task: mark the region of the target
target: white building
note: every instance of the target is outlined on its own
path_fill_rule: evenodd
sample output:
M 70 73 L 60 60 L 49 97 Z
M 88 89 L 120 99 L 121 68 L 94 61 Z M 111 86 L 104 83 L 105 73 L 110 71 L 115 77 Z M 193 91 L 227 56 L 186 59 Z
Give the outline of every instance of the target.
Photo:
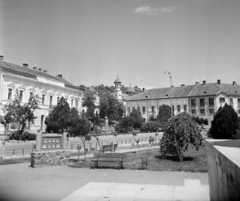
M 27 102 L 29 98 L 32 94 L 38 95 L 40 98 L 40 102 L 39 106 L 40 108 L 35 111 L 35 115 L 38 119 L 35 119 L 35 124 L 31 125 L 29 122 L 27 128 L 30 130 L 44 130 L 45 128 L 44 120 L 54 106 L 57 105 L 58 100 L 62 97 L 65 97 L 71 108 L 74 107 L 81 111 L 82 96 L 82 92 L 78 87 L 73 85 L 62 77 L 62 75 L 53 76 L 47 73 L 47 71 L 40 68 L 34 67 L 31 70 L 28 66 L 28 64 L 24 64 L 21 66 L 3 61 L 3 56 L 0 56 L 0 115 L 4 115 L 3 109 L 5 104 L 10 100 L 13 99 L 17 88 L 23 103 Z M 0 123 L 0 133 L 3 133 L 4 127 Z
M 166 88 L 158 88 L 154 89 L 146 90 L 142 93 L 136 95 L 129 98 L 126 105 L 127 113 L 128 114 L 132 112 L 133 108 L 137 109 L 141 111 L 142 115 L 145 120 L 149 119 L 150 115 L 156 116 L 159 110 L 159 106 L 164 105 L 172 105 L 173 110 L 175 115 L 182 112 L 186 112 L 193 115 L 208 119 L 209 123 L 213 120 L 213 116 L 220 106 L 222 106 L 226 103 L 232 106 L 237 113 L 240 114 L 240 87 L 235 81 L 231 84 L 227 84 L 223 83 L 219 80 L 215 83 L 207 83 L 204 80 L 201 85 L 198 81 L 195 85 L 187 85 L 189 86 L 182 85 L 178 87 Z

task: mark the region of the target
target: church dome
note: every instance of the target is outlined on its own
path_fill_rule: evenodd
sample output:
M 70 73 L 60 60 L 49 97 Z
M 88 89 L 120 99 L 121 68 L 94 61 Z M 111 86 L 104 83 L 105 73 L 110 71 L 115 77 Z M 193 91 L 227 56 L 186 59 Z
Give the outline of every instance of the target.
M 121 83 L 120 79 L 119 78 L 117 74 L 117 77 L 114 82 L 115 83 Z

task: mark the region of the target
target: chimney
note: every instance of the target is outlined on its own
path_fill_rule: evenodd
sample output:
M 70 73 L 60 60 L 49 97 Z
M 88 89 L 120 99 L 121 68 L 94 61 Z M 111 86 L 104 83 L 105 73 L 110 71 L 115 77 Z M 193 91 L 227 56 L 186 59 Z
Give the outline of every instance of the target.
M 206 81 L 205 80 L 201 83 L 204 85 L 206 85 Z
M 233 81 L 233 86 L 236 86 L 237 85 L 236 81 Z
M 33 67 L 33 70 L 37 70 L 37 67 Z
M 55 77 L 62 78 L 62 76 L 63 75 L 59 74 Z
M 185 86 L 185 84 L 181 84 L 181 87 Z
M 42 71 L 45 73 L 47 73 L 47 70 Z
M 42 69 L 41 68 L 37 69 L 40 71 L 38 72 L 42 72 Z
M 195 85 L 198 85 L 200 83 L 198 82 L 197 81 Z
M 221 80 L 219 78 L 217 81 L 217 84 L 221 85 L 219 84 L 221 84 Z
M 2 55 L 0 55 L 0 61 L 3 61 L 4 56 Z
M 27 63 L 23 63 L 23 65 L 24 67 L 28 68 L 28 64 Z
M 142 88 L 143 93 L 145 90 L 145 88 Z

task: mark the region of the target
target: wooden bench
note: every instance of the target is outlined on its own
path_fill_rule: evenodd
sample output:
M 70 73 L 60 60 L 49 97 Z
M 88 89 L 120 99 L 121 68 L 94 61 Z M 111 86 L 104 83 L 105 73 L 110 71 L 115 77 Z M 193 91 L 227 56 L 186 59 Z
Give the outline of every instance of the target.
M 102 147 L 99 151 L 100 154 L 102 152 L 103 153 L 107 151 L 114 152 L 114 154 L 116 149 L 118 145 L 119 144 L 113 144 L 115 145 L 111 144 L 109 145 L 102 145 Z
M 95 153 L 93 159 L 90 161 L 94 162 L 94 168 L 97 168 L 99 163 L 112 163 L 119 164 L 121 170 L 122 168 L 123 170 L 123 161 L 126 157 L 126 154 L 118 153 Z

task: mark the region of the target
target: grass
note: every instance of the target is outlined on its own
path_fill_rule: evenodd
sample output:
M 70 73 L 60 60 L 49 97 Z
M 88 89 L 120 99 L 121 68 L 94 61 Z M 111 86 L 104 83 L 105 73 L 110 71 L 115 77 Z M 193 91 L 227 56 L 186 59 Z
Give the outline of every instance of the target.
M 207 155 L 206 148 L 204 147 L 197 151 L 193 148 L 189 148 L 188 152 L 185 153 L 185 156 L 182 162 L 179 162 L 175 156 L 169 156 L 162 160 L 159 156 L 159 150 L 153 150 L 143 152 L 139 152 L 139 154 L 131 152 L 132 153 L 127 153 L 127 158 L 124 162 L 124 168 L 127 169 L 135 169 L 133 170 L 145 169 L 153 171 L 174 171 L 197 172 L 207 172 Z M 69 165 L 71 167 L 84 167 L 91 168 L 93 165 L 90 158 L 85 161 L 80 161 L 78 164 L 77 160 L 72 160 Z M 118 164 L 104 163 L 98 165 L 101 168 L 118 168 Z M 147 164 L 142 164 L 142 159 L 146 161 L 147 158 Z

